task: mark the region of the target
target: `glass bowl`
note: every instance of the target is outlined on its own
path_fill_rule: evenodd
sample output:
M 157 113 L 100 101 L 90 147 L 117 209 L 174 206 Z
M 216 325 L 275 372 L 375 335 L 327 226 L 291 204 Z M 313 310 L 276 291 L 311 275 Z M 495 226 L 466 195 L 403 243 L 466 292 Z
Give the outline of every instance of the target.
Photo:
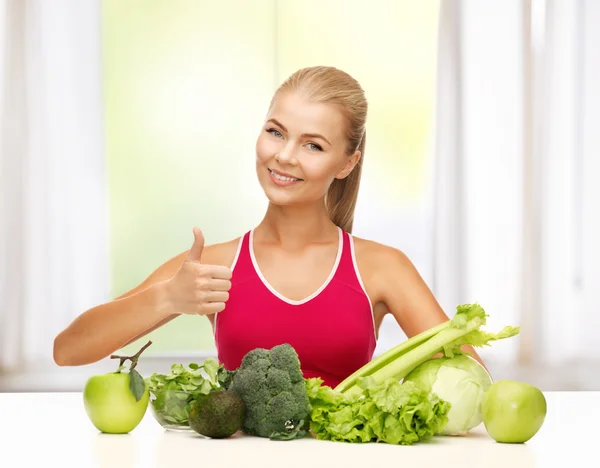
M 203 394 L 199 393 L 193 393 L 180 390 L 158 390 L 154 391 L 150 390 L 150 405 L 152 413 L 157 422 L 165 429 L 173 431 L 192 431 L 188 420 L 190 411 L 196 401 Z

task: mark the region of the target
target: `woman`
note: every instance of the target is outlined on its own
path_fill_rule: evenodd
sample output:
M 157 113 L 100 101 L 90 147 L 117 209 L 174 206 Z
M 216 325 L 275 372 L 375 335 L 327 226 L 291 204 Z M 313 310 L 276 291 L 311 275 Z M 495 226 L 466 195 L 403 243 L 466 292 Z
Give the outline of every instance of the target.
M 319 376 L 332 387 L 371 359 L 376 346 L 377 332 L 386 314 L 392 314 L 408 337 L 449 320 L 409 259 L 397 249 L 351 235 L 354 213 L 365 150 L 367 102 L 360 86 L 350 75 L 331 67 L 313 67 L 300 70 L 287 79 L 275 93 L 256 144 L 256 170 L 259 181 L 269 201 L 267 212 L 258 226 L 234 240 L 205 247 L 202 232 L 195 226 L 193 247 L 162 264 L 139 286 L 112 301 L 86 310 L 55 338 L 54 359 L 58 365 L 82 365 L 97 361 L 183 314 L 205 315 L 213 326 L 219 360 L 229 369 L 236 369 L 246 351 L 258 347 L 270 348 L 286 341 L 297 350 L 305 377 Z

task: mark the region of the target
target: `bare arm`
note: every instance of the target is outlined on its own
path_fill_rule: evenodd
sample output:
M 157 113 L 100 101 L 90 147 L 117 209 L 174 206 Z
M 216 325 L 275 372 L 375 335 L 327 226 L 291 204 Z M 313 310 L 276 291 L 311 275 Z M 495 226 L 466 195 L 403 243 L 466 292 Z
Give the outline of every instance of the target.
M 201 315 L 209 316 L 224 309 L 229 296 L 231 270 L 222 264 L 220 247 L 214 245 L 204 250 L 204 239 L 200 229 L 194 228 L 194 243 L 191 249 L 174 257 L 162 265 L 137 287 L 112 301 L 94 307 L 81 314 L 64 330 L 54 340 L 54 359 L 57 364 L 63 366 L 70 366 L 90 364 L 108 356 L 124 346 L 140 338 L 182 314 Z
M 110 302 L 93 307 L 80 315 L 54 339 L 54 361 L 61 366 L 84 365 L 98 361 L 108 356 L 124 346 L 140 338 L 175 318 L 178 315 L 171 312 L 165 292 L 165 282 L 177 272 L 187 253 L 183 253 L 171 259 L 159 267 L 141 284 Z

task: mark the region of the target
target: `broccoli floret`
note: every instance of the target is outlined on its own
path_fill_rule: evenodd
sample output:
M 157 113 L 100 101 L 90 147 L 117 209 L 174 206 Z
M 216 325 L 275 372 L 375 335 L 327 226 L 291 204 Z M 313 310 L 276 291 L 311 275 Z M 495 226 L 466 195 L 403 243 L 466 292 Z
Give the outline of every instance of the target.
M 259 348 L 252 350 L 245 355 L 235 374 L 230 388 L 238 394 L 244 401 L 247 410 L 243 429 L 246 433 L 262 437 L 289 439 L 301 436 L 305 433 L 300 429 L 309 418 L 311 408 L 297 353 L 292 346 L 286 343 L 274 347 L 270 350 Z
M 254 390 L 258 388 L 264 388 L 267 384 L 267 374 L 258 370 L 254 371 L 243 370 L 240 368 L 236 374 L 230 388 L 237 392 L 240 396 L 244 395 L 243 400 L 249 404 L 260 403 L 263 399 L 260 393 Z
M 269 351 L 263 348 L 256 348 L 256 349 L 249 351 L 243 358 L 240 366 L 241 368 L 246 367 L 252 366 L 256 361 L 265 360 L 269 360 Z
M 297 403 L 298 411 L 299 411 L 291 420 L 298 420 L 306 419 L 306 414 L 305 416 L 304 410 L 308 407 L 310 412 L 310 400 L 307 391 L 306 382 L 303 380 L 292 385 L 291 393 L 294 399 Z
M 284 370 L 271 367 L 268 371 L 266 377 L 266 385 L 269 391 L 271 396 L 275 396 L 281 393 L 281 390 L 290 388 L 291 390 L 292 385 L 290 377 L 288 373 Z
M 281 345 L 273 348 L 270 353 L 271 365 L 278 369 L 285 370 L 289 375 L 292 383 L 298 382 L 303 380 L 303 375 L 301 370 L 298 356 L 294 349 L 289 345 Z

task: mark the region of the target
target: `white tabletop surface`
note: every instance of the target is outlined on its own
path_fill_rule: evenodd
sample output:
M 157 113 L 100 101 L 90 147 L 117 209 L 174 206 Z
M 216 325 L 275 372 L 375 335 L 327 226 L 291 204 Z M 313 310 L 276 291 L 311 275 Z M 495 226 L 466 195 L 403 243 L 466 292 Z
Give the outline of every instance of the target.
M 455 437 L 437 437 L 431 442 L 405 446 L 378 444 L 354 444 L 320 441 L 310 438 L 291 441 L 277 441 L 241 435 L 215 441 L 197 435 L 166 431 L 155 421 L 149 408 L 143 420 L 129 435 L 111 435 L 99 433 L 89 420 L 84 409 L 81 393 L 0 393 L 0 467 L 52 466 L 85 468 L 156 467 L 205 467 L 215 468 L 230 467 L 296 467 L 311 468 L 317 466 L 340 467 L 419 467 L 504 468 L 566 466 L 597 466 L 596 450 L 600 440 L 600 392 L 546 392 L 548 410 L 545 423 L 536 436 L 524 445 L 498 444 L 488 436 L 482 424 L 467 436 Z

